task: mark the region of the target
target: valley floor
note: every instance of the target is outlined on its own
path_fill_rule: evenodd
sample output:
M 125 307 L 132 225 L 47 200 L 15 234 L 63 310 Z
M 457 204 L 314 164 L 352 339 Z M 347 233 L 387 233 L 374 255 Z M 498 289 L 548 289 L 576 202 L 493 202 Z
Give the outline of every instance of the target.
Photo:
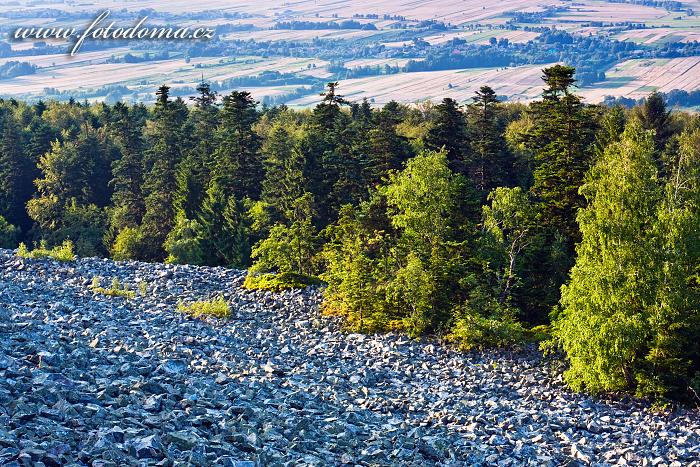
M 535 351 L 515 353 L 496 351 L 464 354 L 431 341 L 417 342 L 395 334 L 371 336 L 342 333 L 338 320 L 318 316 L 319 292 L 249 293 L 239 288 L 245 273 L 231 270 L 83 259 L 71 264 L 19 259 L 0 249 L 0 465 L 162 465 L 410 465 L 559 465 L 563 464 L 700 465 L 700 416 L 697 411 L 682 411 L 668 416 L 656 415 L 635 402 L 604 402 L 568 392 L 561 383 L 560 364 L 544 359 Z M 174 311 L 178 302 L 203 299 L 223 293 L 235 312 L 228 322 L 208 322 L 188 318 Z M 96 295 L 88 288 L 96 275 L 108 285 L 114 277 L 136 290 L 139 279 L 147 282 L 147 294 L 131 299 Z

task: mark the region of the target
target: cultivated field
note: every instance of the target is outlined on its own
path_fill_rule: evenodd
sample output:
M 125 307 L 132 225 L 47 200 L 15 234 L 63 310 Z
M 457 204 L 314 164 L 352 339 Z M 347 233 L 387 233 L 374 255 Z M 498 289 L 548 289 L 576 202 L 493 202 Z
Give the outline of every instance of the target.
M 249 31 L 230 33 L 223 36 L 224 40 L 252 40 L 260 42 L 263 41 L 288 41 L 292 40 L 297 41 L 310 41 L 317 38 L 328 39 L 344 39 L 342 40 L 365 38 L 381 34 L 381 31 L 363 30 L 350 30 L 329 29 L 325 30 L 263 30 Z
M 489 84 L 500 96 L 507 96 L 513 100 L 528 100 L 537 97 L 542 89 L 541 66 L 524 66 L 502 69 L 475 69 L 409 73 L 353 79 L 340 81 L 339 92 L 352 101 L 358 101 L 366 98 L 377 104 L 384 104 L 392 100 L 408 103 L 430 100 L 437 101 L 447 97 L 463 102 L 470 100 L 479 87 Z M 288 105 L 307 106 L 317 103 L 321 97 L 309 96 L 292 102 Z
M 556 20 L 568 22 L 587 22 L 591 21 L 610 22 L 646 22 L 663 18 L 669 14 L 664 9 L 624 3 L 612 3 L 592 1 L 586 1 L 569 4 L 569 11 L 556 15 Z
M 125 85 L 131 89 L 138 90 L 144 89 L 152 95 L 160 84 L 187 86 L 194 86 L 203 79 L 213 82 L 220 82 L 229 78 L 258 75 L 264 71 L 295 72 L 307 69 L 309 65 L 325 66 L 326 62 L 320 60 L 301 58 L 286 58 L 264 59 L 257 57 L 242 57 L 234 60 L 217 58 L 193 59 L 189 64 L 183 59 L 137 63 L 122 63 L 112 64 L 104 63 L 88 64 L 85 59 L 86 54 L 78 61 L 71 64 L 65 56 L 58 56 L 65 61 L 57 65 L 39 69 L 37 73 L 0 82 L 0 93 L 5 96 L 30 97 L 40 97 L 46 88 L 53 88 L 62 91 L 70 90 L 83 91 L 98 88 L 105 85 Z
M 670 28 L 654 28 L 652 29 L 641 29 L 625 31 L 616 35 L 615 38 L 619 40 L 628 40 L 647 45 L 661 44 L 669 42 L 686 42 L 700 41 L 700 28 L 692 29 Z
M 461 39 L 471 43 L 475 43 L 484 44 L 488 43 L 491 38 L 502 39 L 507 39 L 511 42 L 516 43 L 525 43 L 536 38 L 540 34 L 535 32 L 519 30 L 485 29 L 487 30 L 475 30 L 442 33 L 423 38 L 432 45 L 441 44 L 449 41 L 453 39 Z
M 354 68 L 370 66 L 383 66 L 387 65 L 392 66 L 397 66 L 401 67 L 405 65 L 411 59 L 359 59 L 345 62 L 344 65 L 347 68 Z M 422 59 L 416 59 L 419 61 Z
M 687 58 L 644 60 L 629 60 L 615 67 L 608 72 L 606 82 L 593 89 L 583 88 L 580 93 L 592 102 L 600 101 L 605 95 L 622 96 L 636 99 L 647 96 L 651 92 L 655 90 L 667 92 L 676 89 L 691 91 L 700 89 L 700 57 L 691 57 Z
M 495 0 L 428 0 L 417 2 L 413 0 L 382 0 L 369 3 L 364 0 L 302 0 L 291 2 L 284 0 L 273 0 L 262 2 L 253 2 L 230 0 L 206 0 L 206 7 L 199 7 L 200 10 L 210 10 L 231 13 L 243 13 L 270 18 L 305 17 L 331 17 L 335 15 L 346 18 L 358 14 L 374 13 L 405 16 L 412 19 L 438 19 L 456 24 L 483 20 L 497 17 L 508 11 L 534 9 L 547 5 L 558 5 L 564 2 L 557 0 L 517 0 L 506 2 Z M 38 6 L 29 6 L 37 11 L 53 8 L 69 11 L 93 10 L 106 8 L 119 9 L 126 8 L 133 11 L 149 8 L 176 13 L 193 11 L 193 4 L 192 0 L 142 0 L 125 2 L 120 0 L 68 2 L 46 2 Z M 34 2 L 19 0 L 20 7 L 26 7 Z
M 330 61 L 342 63 L 349 68 L 368 66 L 402 66 L 418 53 L 396 51 L 419 38 L 436 47 L 458 38 L 473 44 L 486 44 L 492 39 L 506 39 L 512 43 L 526 43 L 537 38 L 539 33 L 523 29 L 550 26 L 581 35 L 613 34 L 613 38 L 658 47 L 670 42 L 700 42 L 700 0 L 685 0 L 683 11 L 668 11 L 664 8 L 593 0 L 515 0 L 511 2 L 496 0 L 380 0 L 372 2 L 361 0 L 274 0 L 266 2 L 252 2 L 241 0 L 208 0 L 196 3 L 191 0 L 15 0 L 0 1 L 0 31 L 6 33 L 16 26 L 63 26 L 80 27 L 102 9 L 137 12 L 151 8 L 162 13 L 182 15 L 175 20 L 152 12 L 148 24 L 176 21 L 179 26 L 250 25 L 253 30 L 224 33 L 219 39 L 261 42 L 311 42 L 317 39 L 335 40 L 344 53 L 335 58 L 334 51 L 320 47 L 318 56 L 267 56 L 265 44 L 249 53 L 255 57 L 224 56 L 214 57 L 197 57 L 186 63 L 182 49 L 172 53 L 169 60 L 134 63 L 106 63 L 111 57 L 158 52 L 160 45 L 146 51 L 141 43 L 133 50 L 123 46 L 97 52 L 83 52 L 73 59 L 66 54 L 32 55 L 32 43 L 11 43 L 13 56 L 0 58 L 0 66 L 9 61 L 30 62 L 38 67 L 38 73 L 0 81 L 0 96 L 31 98 L 45 97 L 47 88 L 93 95 L 93 91 L 108 85 L 124 85 L 133 93 L 128 98 L 152 100 L 156 87 L 165 82 L 175 88 L 193 87 L 202 79 L 219 83 L 229 78 L 257 76 L 266 71 L 295 74 L 304 78 L 304 85 L 256 87 L 252 89 L 257 98 L 287 94 L 301 87 L 312 86 L 313 80 L 343 79 L 328 71 Z M 469 100 L 480 85 L 489 84 L 499 94 L 515 100 L 527 100 L 536 97 L 541 89 L 540 71 L 546 64 L 513 68 L 457 70 L 376 76 L 342 81 L 342 92 L 354 100 L 368 98 L 379 104 L 393 99 L 406 102 L 452 97 L 461 101 Z M 608 71 L 608 81 L 579 91 L 591 100 L 598 101 L 606 95 L 640 97 L 655 89 L 666 91 L 676 88 L 691 90 L 698 89 L 698 57 L 671 60 L 629 60 Z M 340 22 L 349 19 L 374 24 L 376 31 L 352 29 L 284 30 L 272 29 L 275 23 L 285 21 Z M 552 7 L 558 8 L 539 23 L 521 23 L 510 29 L 504 28 L 516 12 L 541 12 Z M 433 28 L 414 29 L 421 20 L 442 21 L 452 26 L 445 31 Z M 612 29 L 611 23 L 645 23 L 647 28 L 627 30 Z M 315 90 L 310 95 L 293 101 L 293 105 L 311 105 L 319 99 Z M 385 46 L 375 57 L 366 53 L 366 46 Z M 404 16 L 409 22 L 398 25 L 396 16 Z M 353 18 L 357 15 L 379 15 L 375 18 Z M 204 12 L 199 20 L 190 14 Z

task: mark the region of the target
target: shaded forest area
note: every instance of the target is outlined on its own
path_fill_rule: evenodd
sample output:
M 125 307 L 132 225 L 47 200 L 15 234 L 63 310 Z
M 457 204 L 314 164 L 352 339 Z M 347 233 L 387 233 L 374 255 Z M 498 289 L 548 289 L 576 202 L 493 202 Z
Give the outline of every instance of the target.
M 0 103 L 0 247 L 13 248 L 21 242 L 49 248 L 70 241 L 79 255 L 109 256 L 118 260 L 139 260 L 249 268 L 246 287 L 277 289 L 325 282 L 325 311 L 345 316 L 348 328 L 361 332 L 402 331 L 412 335 L 439 334 L 466 349 L 541 340 L 545 349 L 563 351 L 570 365 L 565 377 L 572 388 L 596 393 L 624 390 L 661 398 L 696 399 L 700 386 L 700 335 L 698 269 L 700 250 L 700 118 L 691 114 L 669 111 L 661 95 L 654 94 L 632 109 L 585 104 L 574 92 L 574 68 L 559 65 L 543 70 L 546 87 L 541 99 L 528 105 L 500 103 L 491 88 L 483 87 L 465 107 L 448 98 L 440 103 L 409 107 L 392 102 L 376 110 L 367 103 L 348 103 L 330 82 L 320 104 L 311 110 L 259 107 L 248 92 L 237 91 L 221 98 L 203 82 L 191 107 L 161 86 L 155 107 L 51 102 L 31 105 L 9 99 Z

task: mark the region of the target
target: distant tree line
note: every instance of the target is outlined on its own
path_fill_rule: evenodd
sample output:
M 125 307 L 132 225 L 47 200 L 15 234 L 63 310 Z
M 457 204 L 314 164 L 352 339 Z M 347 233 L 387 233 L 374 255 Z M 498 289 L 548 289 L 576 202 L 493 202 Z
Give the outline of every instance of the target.
M 658 93 L 666 102 L 670 106 L 691 107 L 700 106 L 700 90 L 688 91 L 675 89 L 666 93 L 662 92 Z M 606 96 L 603 101 L 603 104 L 610 106 L 622 106 L 627 108 L 631 108 L 644 103 L 645 98 L 634 99 L 622 96 L 616 97 L 610 96 Z
M 36 73 L 37 68 L 36 65 L 27 62 L 9 61 L 1 65 L 0 66 L 0 79 L 8 79 L 20 76 L 33 74 Z
M 611 3 L 618 3 L 627 4 L 640 5 L 658 8 L 662 8 L 668 11 L 683 11 L 685 8 L 683 2 L 678 1 L 660 0 L 607 0 Z
M 336 29 L 351 30 L 355 29 L 362 30 L 377 30 L 373 23 L 363 23 L 353 20 L 345 20 L 340 22 L 332 21 L 325 22 L 307 21 L 291 21 L 275 23 L 273 29 L 290 30 L 313 30 Z

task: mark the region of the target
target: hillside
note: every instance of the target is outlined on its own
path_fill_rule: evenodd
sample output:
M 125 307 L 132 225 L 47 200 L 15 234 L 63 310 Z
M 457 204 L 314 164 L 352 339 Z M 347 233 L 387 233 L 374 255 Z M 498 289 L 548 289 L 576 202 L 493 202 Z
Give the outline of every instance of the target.
M 184 465 L 268 465 L 276 461 L 308 464 L 495 465 L 560 465 L 567 462 L 613 464 L 624 462 L 639 465 L 700 465 L 700 423 L 696 413 L 679 412 L 669 416 L 655 415 L 636 402 L 601 402 L 565 391 L 556 365 L 533 352 L 460 353 L 433 341 L 413 341 L 396 334 L 365 336 L 342 333 L 338 321 L 318 316 L 319 292 L 247 293 L 239 287 L 245 273 L 226 269 L 84 259 L 71 263 L 17 259 L 9 250 L 0 250 L 0 463 L 59 465 L 72 462 L 81 465 Z M 235 312 L 226 322 L 192 320 L 173 312 L 179 300 L 190 301 L 222 293 Z M 93 294 L 88 287 L 94 277 L 117 278 L 135 289 L 137 281 L 147 281 L 147 294 L 130 300 Z

